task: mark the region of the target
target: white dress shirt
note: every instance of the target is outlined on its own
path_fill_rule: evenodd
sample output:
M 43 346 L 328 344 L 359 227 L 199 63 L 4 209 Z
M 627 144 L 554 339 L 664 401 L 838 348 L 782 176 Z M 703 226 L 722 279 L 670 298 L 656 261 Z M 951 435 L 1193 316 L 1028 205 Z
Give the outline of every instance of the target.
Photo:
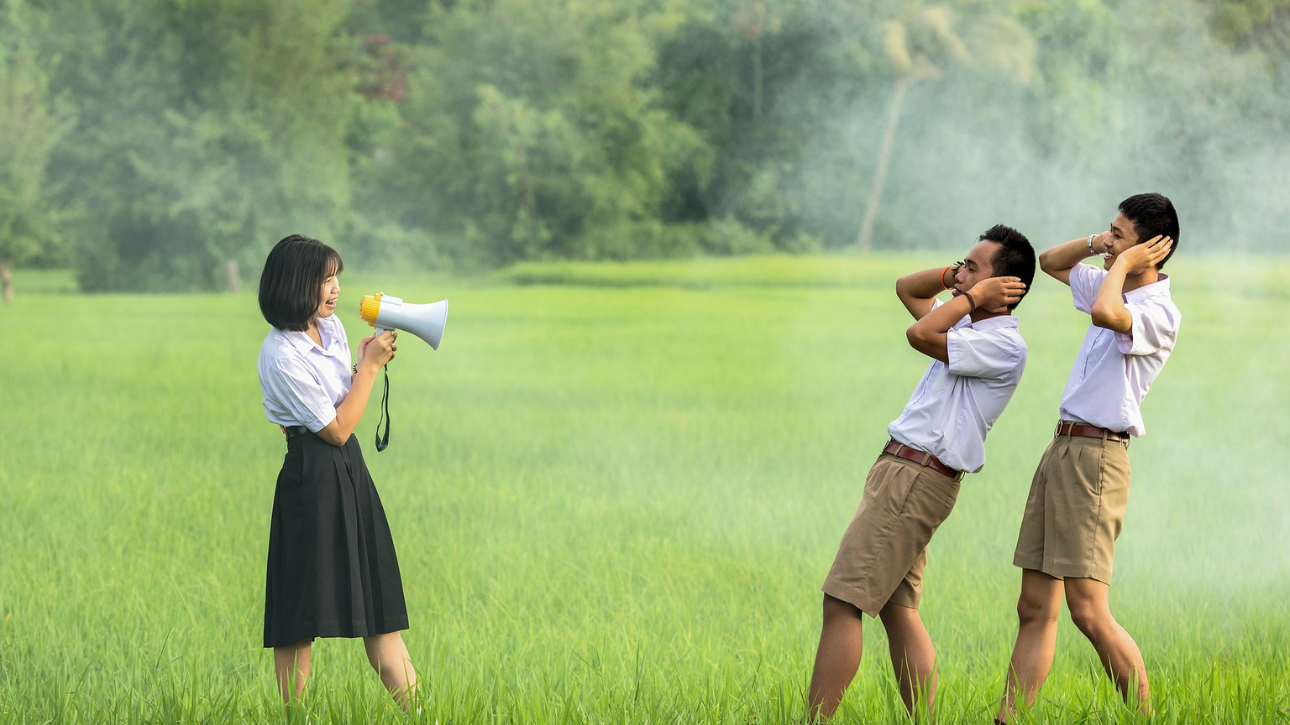
M 1123 431 L 1137 438 L 1146 432 L 1139 406 L 1175 346 L 1181 319 L 1180 312 L 1171 299 L 1168 275 L 1161 274 L 1158 281 L 1123 294 L 1122 298 L 1132 318 L 1132 328 L 1129 334 L 1119 333 L 1090 324 L 1067 383 L 1060 407 L 1061 419 L 1093 425 L 1115 431 Z M 1070 284 L 1075 308 L 1089 314 L 1107 272 L 1090 265 L 1080 264 L 1071 269 Z
M 1005 314 L 973 323 L 965 315 L 947 334 L 948 364 L 933 359 L 901 415 L 889 425 L 888 433 L 896 441 L 932 454 L 949 468 L 975 473 L 985 464 L 984 439 L 1010 400 L 1022 376 L 1027 356 L 1027 347 L 1018 330 L 1018 318 Z M 937 299 L 932 309 L 942 304 Z
M 336 418 L 336 408 L 348 393 L 352 380 L 349 349 L 343 325 L 335 315 L 316 319 L 322 346 L 317 345 L 305 332 L 289 331 L 273 328 L 266 337 L 259 355 L 258 367 L 266 415 L 271 422 L 284 426 L 303 425 L 315 433 L 329 424 Z

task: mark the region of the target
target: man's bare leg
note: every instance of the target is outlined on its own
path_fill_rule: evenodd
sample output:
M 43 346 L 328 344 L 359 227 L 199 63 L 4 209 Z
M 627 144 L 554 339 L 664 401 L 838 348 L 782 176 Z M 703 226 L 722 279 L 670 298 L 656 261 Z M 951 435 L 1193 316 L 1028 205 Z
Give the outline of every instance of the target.
M 929 712 L 933 705 L 937 681 L 934 647 L 917 610 L 889 603 L 880 611 L 880 617 L 887 632 L 892 663 L 904 704 L 912 715 L 915 711 L 915 703 L 920 699 L 925 700 Z
M 812 720 L 832 718 L 846 689 L 854 678 L 862 657 L 862 612 L 854 606 L 825 594 L 823 602 L 823 624 L 808 696 L 809 715 Z
M 293 702 L 298 702 L 303 699 L 303 694 L 310 671 L 311 651 L 312 640 L 302 640 L 290 645 L 273 648 L 274 656 L 275 675 L 285 705 L 289 708 Z
M 1027 707 L 1032 706 L 1040 689 L 1050 672 L 1056 645 L 1057 628 L 1064 588 L 1063 581 L 1038 571 L 1026 569 L 1023 573 L 1021 593 L 1018 602 L 1019 631 L 1011 659 L 1009 672 L 1005 680 L 1005 692 L 996 720 L 1005 723 L 1011 722 L 1019 689 Z
M 1109 584 L 1091 579 L 1078 579 L 1066 578 L 1065 583 L 1067 603 L 1073 622 L 1095 648 L 1105 670 L 1115 684 L 1127 704 L 1145 714 L 1154 714 L 1150 702 L 1149 685 L 1141 652 L 1133 639 L 1114 619 L 1109 608 Z

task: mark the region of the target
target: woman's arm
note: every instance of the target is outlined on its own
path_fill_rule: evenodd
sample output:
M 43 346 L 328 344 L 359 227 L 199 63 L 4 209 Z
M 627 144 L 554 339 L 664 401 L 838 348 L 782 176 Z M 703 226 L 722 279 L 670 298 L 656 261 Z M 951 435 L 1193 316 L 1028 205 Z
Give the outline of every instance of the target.
M 397 332 L 390 331 L 388 335 L 384 332 L 364 339 L 360 342 L 357 372 L 353 375 L 350 390 L 336 410 L 336 417 L 326 426 L 317 432 L 318 437 L 335 446 L 343 446 L 357 427 L 366 408 L 378 371 L 395 356 Z

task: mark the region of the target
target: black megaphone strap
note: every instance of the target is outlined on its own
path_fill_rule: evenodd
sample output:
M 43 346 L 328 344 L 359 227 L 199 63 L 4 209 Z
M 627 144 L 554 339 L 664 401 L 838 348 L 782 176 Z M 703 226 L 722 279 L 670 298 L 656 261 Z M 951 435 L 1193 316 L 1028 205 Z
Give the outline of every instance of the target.
M 375 439 L 375 445 L 378 452 L 385 450 L 388 445 L 390 417 L 388 411 L 389 382 L 388 375 L 388 366 L 383 366 L 384 380 L 384 388 L 381 403 L 381 416 L 378 422 Z M 386 429 L 383 437 L 381 433 L 381 425 L 383 421 Z

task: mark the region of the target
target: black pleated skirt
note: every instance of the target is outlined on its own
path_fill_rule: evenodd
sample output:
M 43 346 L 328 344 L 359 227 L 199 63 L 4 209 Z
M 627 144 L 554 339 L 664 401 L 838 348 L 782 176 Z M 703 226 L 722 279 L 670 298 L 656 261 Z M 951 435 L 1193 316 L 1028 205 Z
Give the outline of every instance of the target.
M 277 481 L 271 523 L 266 580 L 264 647 L 269 648 L 321 637 L 362 637 L 408 629 L 408 621 L 399 567 L 387 519 L 356 438 L 352 435 L 343 447 L 335 447 L 309 432 L 289 438 L 287 453 Z

